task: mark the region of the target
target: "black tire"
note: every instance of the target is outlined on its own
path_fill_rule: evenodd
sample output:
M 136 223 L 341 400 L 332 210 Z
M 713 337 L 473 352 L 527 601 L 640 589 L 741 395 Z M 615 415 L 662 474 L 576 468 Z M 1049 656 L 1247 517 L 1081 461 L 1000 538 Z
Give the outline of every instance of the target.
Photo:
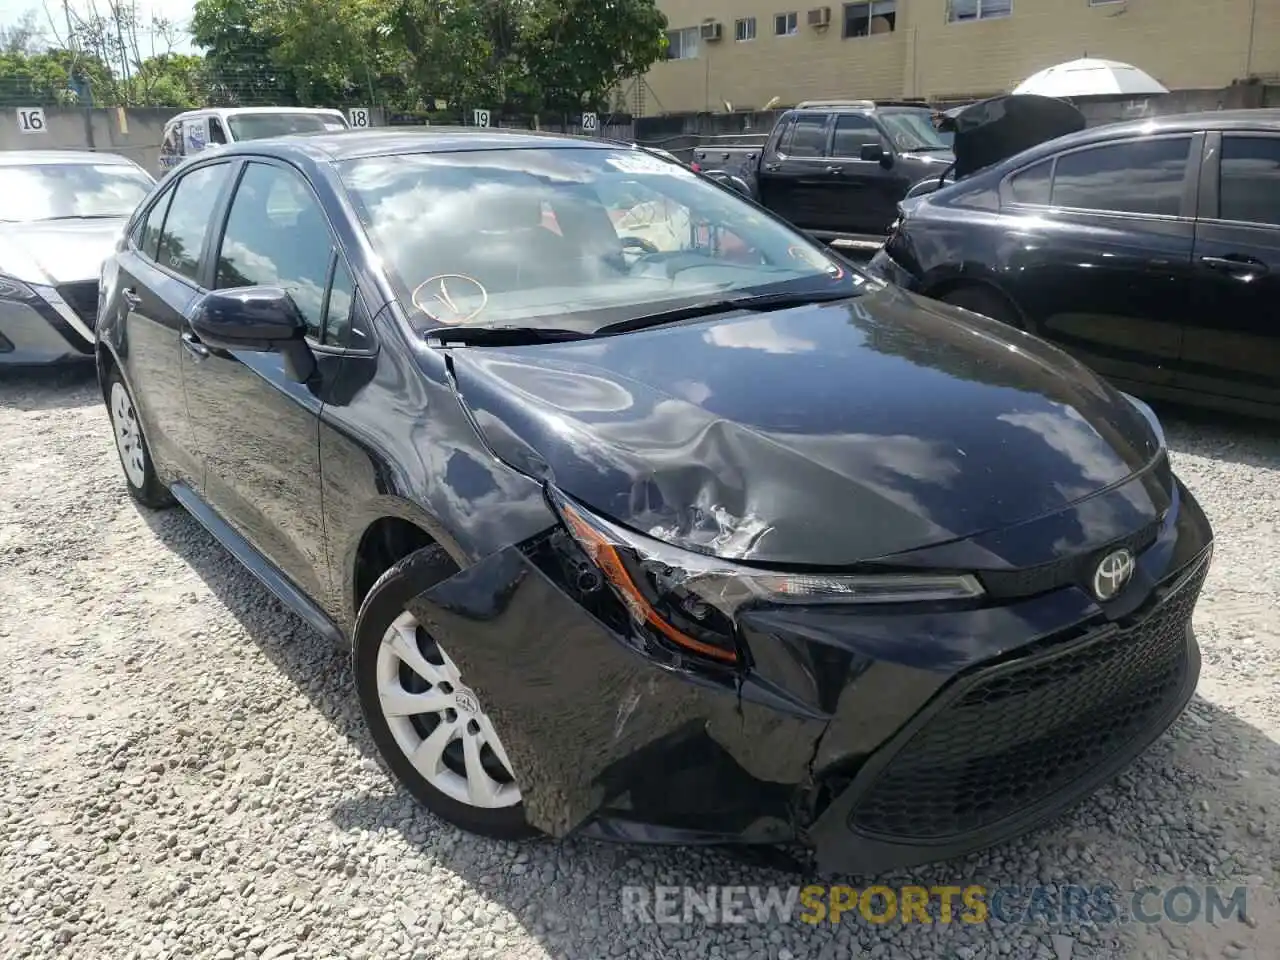
M 471 833 L 504 841 L 528 840 L 541 834 L 526 821 L 523 799 L 514 805 L 498 808 L 482 808 L 461 802 L 436 788 L 416 770 L 397 742 L 382 711 L 378 694 L 377 658 L 384 635 L 412 598 L 456 572 L 456 565 L 441 547 L 433 545 L 414 552 L 391 567 L 374 584 L 362 604 L 357 619 L 353 644 L 353 674 L 362 712 L 374 743 L 382 758 L 393 774 L 423 806 L 445 821 Z
M 1022 319 L 1018 311 L 1010 301 L 1000 293 L 990 288 L 976 285 L 967 285 L 949 290 L 938 298 L 943 302 L 988 317 L 1017 329 L 1023 329 Z
M 133 398 L 118 368 L 111 365 L 106 379 L 104 396 L 118 455 L 129 494 L 139 504 L 150 509 L 157 510 L 169 507 L 175 502 L 169 490 L 156 473 L 146 437 L 138 418 Z M 120 411 L 115 403 L 116 391 L 123 391 L 130 413 L 130 429 L 136 437 L 138 458 L 141 465 L 126 463 L 126 453 L 119 435 L 119 425 L 117 421 Z

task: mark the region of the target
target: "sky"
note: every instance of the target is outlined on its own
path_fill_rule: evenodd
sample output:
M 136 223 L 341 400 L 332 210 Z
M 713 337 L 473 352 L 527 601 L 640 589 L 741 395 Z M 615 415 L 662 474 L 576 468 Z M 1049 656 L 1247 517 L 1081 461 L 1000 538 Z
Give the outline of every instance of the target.
M 146 25 L 153 16 L 169 19 L 179 28 L 182 35 L 174 45 L 173 53 L 195 53 L 185 33 L 185 27 L 189 23 L 195 0 L 136 0 L 136 7 L 141 21 Z M 0 0 L 0 23 L 7 26 L 17 23 L 28 10 L 35 11 L 39 23 L 48 31 L 46 9 L 52 14 L 60 35 L 64 32 L 65 18 L 62 11 L 62 0 Z M 86 11 L 90 4 L 84 0 L 68 0 L 73 11 Z M 147 46 L 151 38 L 140 28 L 139 39 L 145 56 L 151 53 Z M 97 7 L 100 12 L 105 14 L 108 4 L 103 0 L 99 0 Z M 157 39 L 157 53 L 164 52 L 164 41 Z

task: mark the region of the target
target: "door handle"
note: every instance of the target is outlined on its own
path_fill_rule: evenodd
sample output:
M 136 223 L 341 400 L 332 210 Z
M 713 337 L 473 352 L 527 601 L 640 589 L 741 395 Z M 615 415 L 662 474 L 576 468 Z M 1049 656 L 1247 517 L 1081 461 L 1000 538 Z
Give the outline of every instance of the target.
M 126 288 L 121 291 L 122 298 L 130 309 L 137 309 L 141 304 L 141 298 L 134 289 Z
M 1235 275 L 1249 274 L 1254 276 L 1268 274 L 1269 268 L 1263 261 L 1250 257 L 1228 257 L 1204 256 L 1200 258 L 1201 264 L 1212 269 Z
M 765 171 L 775 172 L 781 169 L 781 164 L 777 163 L 766 163 L 762 166 Z
M 209 349 L 203 344 L 199 340 L 193 333 L 185 332 L 180 336 L 183 346 L 195 359 L 200 360 L 207 358 L 210 354 Z
M 827 167 L 825 172 L 832 175 L 840 175 L 843 171 L 843 167 L 839 166 L 832 165 Z

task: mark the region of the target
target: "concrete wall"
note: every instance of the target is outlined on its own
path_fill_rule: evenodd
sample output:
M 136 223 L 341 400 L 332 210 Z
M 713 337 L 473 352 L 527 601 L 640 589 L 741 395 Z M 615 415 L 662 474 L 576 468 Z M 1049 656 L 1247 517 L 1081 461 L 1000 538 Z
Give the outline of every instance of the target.
M 1032 73 L 1057 63 L 1086 55 L 1135 63 L 1172 90 L 1222 88 L 1239 78 L 1280 75 L 1280 0 L 1122 0 L 1092 4 L 1087 0 L 1012 0 L 1012 15 L 997 19 L 947 23 L 947 0 L 897 0 L 893 32 L 843 39 L 844 4 L 772 0 L 657 0 L 672 29 L 694 27 L 711 18 L 722 23 L 723 40 L 699 43 L 697 58 L 657 63 L 647 75 L 647 89 L 627 106 L 638 114 L 719 110 L 726 99 L 738 109 L 758 109 L 776 95 L 784 105 L 819 97 L 882 98 L 911 97 L 975 99 L 1007 90 Z M 795 36 L 774 36 L 774 16 L 795 10 L 800 25 Z M 756 39 L 744 42 L 735 41 L 735 20 L 755 17 Z M 807 27 L 807 11 L 825 6 L 830 8 L 830 27 Z
M 159 152 L 164 124 L 180 111 L 172 108 L 143 108 L 122 110 L 113 108 L 44 107 L 45 131 L 37 133 L 24 134 L 19 128 L 16 109 L 7 108 L 0 115 L 0 150 L 51 149 L 93 150 L 120 154 L 138 163 L 152 173 L 160 175 Z

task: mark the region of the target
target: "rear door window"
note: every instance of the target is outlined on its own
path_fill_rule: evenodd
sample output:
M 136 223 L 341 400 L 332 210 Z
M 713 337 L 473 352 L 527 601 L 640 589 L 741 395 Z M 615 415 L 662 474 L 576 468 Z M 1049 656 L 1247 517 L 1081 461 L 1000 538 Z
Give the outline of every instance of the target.
M 1222 142 L 1219 190 L 1219 219 L 1280 227 L 1280 136 L 1238 136 L 1224 135 Z
M 819 115 L 797 117 L 789 142 L 783 152 L 792 157 L 820 157 L 825 155 L 828 117 Z
M 1176 216 L 1180 214 L 1191 141 L 1191 136 L 1171 138 L 1134 140 L 1085 149 L 1058 156 L 1050 198 L 1053 205 L 1070 208 L 1151 215 Z

